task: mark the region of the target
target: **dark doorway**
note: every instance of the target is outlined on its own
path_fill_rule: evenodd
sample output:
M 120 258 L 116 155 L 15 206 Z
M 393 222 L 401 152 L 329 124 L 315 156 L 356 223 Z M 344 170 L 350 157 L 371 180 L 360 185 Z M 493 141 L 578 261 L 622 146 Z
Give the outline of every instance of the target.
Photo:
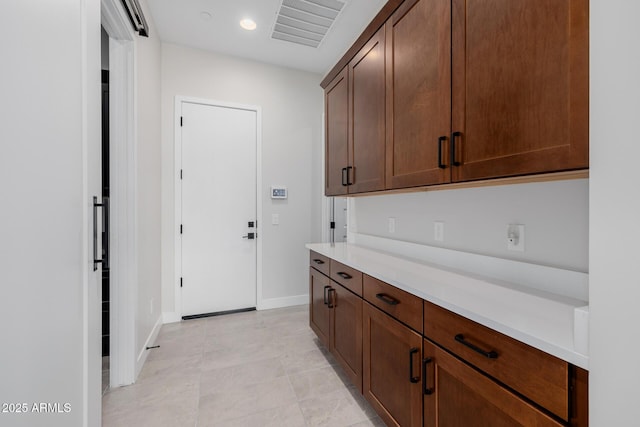
M 102 28 L 102 136 L 101 140 L 102 174 L 102 197 L 103 209 L 109 209 L 109 197 L 110 193 L 109 186 L 109 172 L 110 168 L 109 149 L 109 49 L 108 51 L 109 39 L 107 33 Z M 110 363 L 109 359 L 110 351 L 110 271 L 108 263 L 102 263 L 102 386 L 103 394 L 109 387 L 109 383 Z M 102 236 L 102 242 L 103 260 L 109 260 L 109 229 L 108 225 L 109 221 L 105 221 L 103 225 Z M 109 218 L 109 211 L 105 213 Z

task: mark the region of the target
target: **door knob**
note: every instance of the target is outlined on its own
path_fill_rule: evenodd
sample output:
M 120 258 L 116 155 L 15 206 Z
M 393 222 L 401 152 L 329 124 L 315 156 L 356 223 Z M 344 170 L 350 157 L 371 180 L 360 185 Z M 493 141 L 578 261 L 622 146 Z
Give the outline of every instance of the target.
M 255 233 L 251 232 L 249 233 L 245 236 L 242 237 L 248 239 L 250 240 L 255 239 L 256 236 Z

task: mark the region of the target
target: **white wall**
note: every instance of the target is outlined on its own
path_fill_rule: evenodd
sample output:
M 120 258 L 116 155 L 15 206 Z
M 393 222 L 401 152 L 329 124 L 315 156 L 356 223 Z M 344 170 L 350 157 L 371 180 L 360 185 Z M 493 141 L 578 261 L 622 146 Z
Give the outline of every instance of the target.
M 355 224 L 350 224 L 350 231 L 404 241 L 568 269 L 583 272 L 588 272 L 588 179 L 573 180 L 423 192 L 391 195 L 379 195 L 352 198 L 355 209 Z M 525 224 L 525 252 L 507 251 L 507 224 Z M 434 241 L 434 221 L 443 221 L 445 225 L 444 242 Z M 388 232 L 388 221 L 390 217 L 397 219 L 395 233 Z
M 160 271 L 161 255 L 160 251 L 161 215 L 161 153 L 161 121 L 160 112 L 161 96 L 161 46 L 151 14 L 147 8 L 146 1 L 139 1 L 150 29 L 149 37 L 135 37 L 136 67 L 137 164 L 137 203 L 136 207 L 137 219 L 138 302 L 137 309 L 136 353 L 137 359 L 136 373 L 139 373 L 147 353 L 145 349 L 149 340 L 161 318 L 161 282 Z
M 90 327 L 99 326 L 99 272 L 93 273 L 89 260 L 91 208 L 89 194 L 99 194 L 99 165 L 100 131 L 100 2 L 91 0 L 71 0 L 62 2 L 13 0 L 3 3 L 0 15 L 0 55 L 2 62 L 0 74 L 0 286 L 2 293 L 0 300 L 0 403 L 27 403 L 27 414 L 0 413 L 0 424 L 4 426 L 67 426 L 96 425 L 99 418 L 99 383 L 91 392 L 86 389 L 87 380 L 100 379 L 99 327 L 92 336 Z M 58 403 L 63 413 L 44 414 L 32 412 L 32 403 Z M 91 414 L 87 412 L 82 395 L 88 395 Z M 64 413 L 64 403 L 70 404 L 70 412 Z M 85 357 L 95 356 L 95 360 L 89 363 Z
M 305 303 L 308 290 L 307 256 L 303 243 L 320 240 L 321 192 L 321 174 L 320 161 L 322 149 L 321 135 L 323 99 L 318 75 L 183 47 L 176 45 L 162 43 L 162 309 L 171 317 L 180 312 L 180 307 L 175 307 L 174 294 L 176 286 L 174 271 L 174 173 L 174 102 L 176 95 L 262 106 L 262 187 L 259 192 L 263 202 L 263 216 L 259 219 L 259 235 L 263 245 L 263 301 L 258 302 L 259 307 L 270 307 L 297 301 Z M 269 196 L 269 187 L 274 184 L 288 186 L 289 198 L 284 201 L 272 201 Z M 271 225 L 271 216 L 274 212 L 280 215 L 280 225 Z
M 590 146 L 591 150 L 590 215 L 590 418 L 592 426 L 627 426 L 638 425 L 637 411 L 640 377 L 638 326 L 640 322 L 638 303 L 640 299 L 640 252 L 637 245 L 640 240 L 640 169 L 636 161 L 640 156 L 640 138 L 637 128 L 640 116 L 640 55 L 638 54 L 640 3 L 626 0 L 596 1 L 590 1 Z

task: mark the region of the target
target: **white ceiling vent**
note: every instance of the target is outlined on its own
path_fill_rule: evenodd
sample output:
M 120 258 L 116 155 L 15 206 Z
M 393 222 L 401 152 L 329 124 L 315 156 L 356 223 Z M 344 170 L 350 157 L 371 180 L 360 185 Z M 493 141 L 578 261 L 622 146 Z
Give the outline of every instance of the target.
M 282 0 L 280 8 L 277 15 L 275 24 L 273 29 L 272 38 L 316 48 L 318 47 L 326 35 L 345 4 L 343 1 L 335 0 Z

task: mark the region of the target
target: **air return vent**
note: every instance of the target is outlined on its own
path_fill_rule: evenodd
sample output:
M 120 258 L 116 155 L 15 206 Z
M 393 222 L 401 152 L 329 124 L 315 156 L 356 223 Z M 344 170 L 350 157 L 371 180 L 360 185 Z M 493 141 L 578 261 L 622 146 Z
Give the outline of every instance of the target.
M 317 48 L 321 43 L 345 4 L 343 1 L 335 0 L 282 0 L 280 8 L 277 15 L 275 24 L 273 29 L 272 38 L 280 40 L 312 47 Z

